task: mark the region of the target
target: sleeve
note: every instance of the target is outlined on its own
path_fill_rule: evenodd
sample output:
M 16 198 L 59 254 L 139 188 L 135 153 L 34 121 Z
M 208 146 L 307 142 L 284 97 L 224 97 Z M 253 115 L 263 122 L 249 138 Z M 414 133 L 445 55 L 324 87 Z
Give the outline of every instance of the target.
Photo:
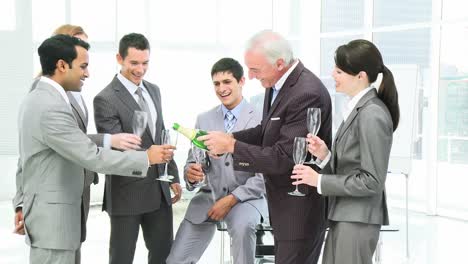
M 276 139 L 274 144 L 270 146 L 261 146 L 249 144 L 240 140 L 236 140 L 234 152 L 234 169 L 255 172 L 259 172 L 271 175 L 281 175 L 290 174 L 294 164 L 292 157 L 292 150 L 294 138 L 297 136 L 303 137 L 307 135 L 306 120 L 306 116 L 307 108 L 320 105 L 320 95 L 309 93 L 293 94 L 289 100 L 289 104 L 285 106 L 286 112 L 281 118 L 285 120 L 277 127 L 272 128 L 271 130 L 267 127 L 263 138 L 277 133 Z M 281 180 L 285 184 L 290 184 L 290 179 L 286 177 Z M 259 132 L 250 134 L 249 136 L 259 137 Z M 255 127 L 254 131 L 262 128 Z
M 190 164 L 195 163 L 191 148 L 189 148 L 188 154 L 185 166 L 184 167 L 184 180 L 186 184 L 186 187 L 188 191 L 192 191 L 196 188 L 192 186 L 192 185 L 188 180 L 186 176 L 186 172 Z M 199 116 L 197 116 L 196 122 L 194 127 L 196 128 L 194 129 L 200 129 L 199 120 Z
M 146 152 L 138 151 L 131 151 L 123 152 L 103 149 L 98 147 L 79 129 L 73 116 L 69 109 L 64 106 L 53 106 L 41 115 L 41 132 L 45 143 L 56 152 L 63 157 L 89 170 L 101 173 L 124 175 L 138 177 L 145 177 L 148 169 L 148 160 Z
M 21 156 L 18 160 L 17 164 L 16 179 L 16 193 L 14 197 L 12 202 L 13 204 L 13 210 L 14 208 L 15 212 L 18 207 L 22 207 L 23 201 L 23 176 Z
M 258 199 L 264 196 L 265 194 L 265 185 L 263 175 L 260 173 L 256 173 L 255 176 L 248 178 L 245 184 L 243 185 L 238 186 L 237 188 L 232 191 L 232 193 L 240 202 L 244 202 L 249 200 Z
M 114 105 L 109 102 L 109 100 L 106 100 L 104 96 L 99 96 L 99 95 L 94 98 L 93 102 L 94 110 L 94 117 L 95 121 L 96 129 L 98 133 L 104 133 L 113 134 L 122 133 L 123 131 L 120 118 L 116 109 Z
M 360 166 L 344 175 L 330 174 L 323 174 L 321 180 L 321 190 L 324 195 L 331 196 L 350 196 L 361 197 L 370 196 L 381 193 L 384 189 L 387 172 L 390 153 L 392 143 L 393 131 L 391 118 L 385 110 L 377 105 L 373 104 L 360 110 L 359 116 L 357 122 L 359 134 L 358 144 L 360 159 Z M 338 158 L 337 162 L 347 162 Z

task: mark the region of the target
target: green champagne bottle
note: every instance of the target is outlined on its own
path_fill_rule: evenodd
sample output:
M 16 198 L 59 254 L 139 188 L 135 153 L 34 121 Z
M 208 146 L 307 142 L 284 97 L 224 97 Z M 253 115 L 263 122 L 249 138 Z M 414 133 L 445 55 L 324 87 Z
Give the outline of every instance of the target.
M 205 142 L 197 140 L 198 137 L 209 134 L 207 132 L 203 130 L 187 128 L 179 125 L 178 123 L 174 123 L 172 128 L 180 133 L 189 139 L 197 147 L 208 151 L 208 149 L 204 143 Z

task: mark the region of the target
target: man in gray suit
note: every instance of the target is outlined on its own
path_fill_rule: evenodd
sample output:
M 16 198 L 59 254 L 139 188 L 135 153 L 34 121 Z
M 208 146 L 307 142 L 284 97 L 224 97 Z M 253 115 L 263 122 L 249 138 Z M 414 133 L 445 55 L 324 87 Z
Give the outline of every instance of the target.
M 208 184 L 200 189 L 190 202 L 184 219 L 180 225 L 170 254 L 167 260 L 167 264 L 176 264 L 197 263 L 212 239 L 216 229 L 215 221 L 226 221 L 227 229 L 232 239 L 232 251 L 234 263 L 241 264 L 255 263 L 255 245 L 256 241 L 255 228 L 268 213 L 265 197 L 265 188 L 263 175 L 246 172 L 234 171 L 232 155 L 227 153 L 218 159 L 211 159 L 211 165 L 205 172 Z M 237 131 L 256 126 L 260 121 L 260 113 L 254 111 L 254 107 L 242 98 L 242 89 L 245 80 L 242 67 L 236 60 L 229 58 L 223 58 L 213 65 L 211 73 L 216 94 L 222 104 L 198 116 L 195 127 L 202 130 Z M 200 165 L 194 163 L 193 153 L 190 151 L 184 171 L 184 176 L 188 190 L 194 190 L 193 185 L 203 179 L 204 175 Z
M 88 44 L 76 38 L 63 35 L 57 35 L 44 41 L 38 49 L 43 74 L 35 90 L 27 95 L 20 107 L 18 118 L 19 138 L 19 148 L 21 159 L 23 195 L 24 228 L 26 233 L 26 242 L 31 246 L 30 255 L 30 263 L 49 263 L 74 264 L 76 251 L 80 246 L 81 199 L 83 188 L 83 168 L 102 173 L 115 173 L 136 177 L 145 177 L 149 164 L 161 163 L 172 157 L 173 146 L 152 146 L 146 153 L 138 151 L 121 152 L 99 148 L 80 130 L 73 115 L 66 91 L 80 91 L 84 81 L 88 76 Z
M 126 133 L 113 134 L 115 135 L 105 134 L 88 134 L 88 136 L 98 147 L 113 148 L 123 150 L 137 149 L 141 143 L 141 138 L 137 135 Z M 86 238 L 86 224 L 88 216 L 90 203 L 90 187 L 92 183 L 97 184 L 99 180 L 97 173 L 84 169 L 84 184 L 82 200 L 81 242 L 84 242 Z M 68 91 L 67 94 L 75 118 L 80 129 L 85 133 L 87 133 L 88 120 L 89 115 L 87 106 L 80 92 L 76 92 Z M 13 200 L 13 207 L 15 211 L 15 228 L 14 232 L 21 235 L 24 235 L 24 225 L 22 208 L 23 198 L 22 176 L 21 159 L 19 159 L 16 177 L 17 192 Z M 56 30 L 56 31 L 66 27 L 72 27 L 78 29 L 78 33 L 72 36 L 76 36 L 85 41 L 87 40 L 87 35 L 80 27 L 71 25 L 63 25 Z M 35 79 L 31 87 L 30 92 L 35 90 L 40 80 L 40 76 Z M 81 261 L 80 249 L 78 249 L 76 256 L 76 264 L 80 263 Z
M 173 238 L 172 204 L 180 199 L 182 191 L 175 162 L 171 160 L 168 164 L 168 172 L 175 177 L 171 183 L 155 180 L 164 171 L 164 167 L 152 166 L 149 170 L 147 179 L 132 179 L 124 177 L 113 177 L 106 175 L 103 209 L 109 214 L 111 226 L 109 253 L 109 262 L 113 264 L 120 263 L 130 264 L 133 260 L 139 230 L 141 225 L 146 246 L 148 250 L 148 263 L 155 264 L 164 263 L 169 253 Z M 163 119 L 160 90 L 157 86 L 143 79 L 149 64 L 150 46 L 145 36 L 135 33 L 124 35 L 120 41 L 117 60 L 121 67 L 120 71 L 107 86 L 94 99 L 94 112 L 97 131 L 101 133 L 111 133 L 132 132 L 132 119 L 135 111 L 146 111 L 148 115 L 148 126 L 142 136 L 142 147 L 147 148 L 153 144 L 161 144 L 161 131 L 165 128 Z M 176 194 L 171 200 L 169 187 Z

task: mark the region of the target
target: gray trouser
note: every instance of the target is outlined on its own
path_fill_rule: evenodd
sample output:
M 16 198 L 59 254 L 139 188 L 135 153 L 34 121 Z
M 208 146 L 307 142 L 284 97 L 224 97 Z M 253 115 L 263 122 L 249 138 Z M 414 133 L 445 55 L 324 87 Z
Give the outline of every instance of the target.
M 322 264 L 372 264 L 372 259 L 379 237 L 381 225 L 349 222 L 338 222 L 330 221 L 330 228 L 326 239 Z
M 30 252 L 30 264 L 75 264 L 76 255 L 76 251 L 72 250 L 66 250 L 48 249 L 33 247 L 31 245 Z
M 256 240 L 255 229 L 256 225 L 260 223 L 261 217 L 260 213 L 251 205 L 247 203 L 239 203 L 231 209 L 224 219 L 229 234 L 232 239 L 232 246 L 231 250 L 233 257 L 234 263 L 239 264 L 250 264 L 255 262 L 255 246 Z M 197 263 L 208 246 L 213 237 L 216 230 L 216 224 L 211 222 L 206 222 L 199 224 L 194 224 L 189 221 L 184 219 L 180 225 L 171 249 L 169 256 L 166 261 L 167 264 L 182 264 Z

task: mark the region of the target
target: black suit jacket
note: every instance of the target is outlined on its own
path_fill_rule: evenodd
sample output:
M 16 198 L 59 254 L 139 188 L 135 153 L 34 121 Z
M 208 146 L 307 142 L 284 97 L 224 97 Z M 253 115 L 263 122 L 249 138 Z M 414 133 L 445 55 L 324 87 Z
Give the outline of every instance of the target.
M 146 178 L 141 178 L 119 177 L 106 175 L 106 179 L 103 206 L 103 210 L 107 211 L 110 215 L 136 215 L 156 210 L 160 208 L 161 203 L 166 203 L 171 207 L 171 200 L 169 186 L 167 182 L 155 180 L 164 169 L 163 165 L 152 165 L 149 170 Z M 94 99 L 94 111 L 96 127 L 99 133 L 133 133 L 132 124 L 133 115 L 135 110 L 142 111 L 133 97 L 115 75 L 109 86 L 108 84 Z M 148 127 L 142 137 L 142 148 L 146 149 L 155 144 L 160 145 L 161 131 L 165 128 L 162 114 L 160 90 L 157 86 L 146 81 L 143 81 L 144 85 L 150 94 L 156 109 L 157 114 L 156 129 L 156 136 L 154 140 Z M 173 182 L 179 182 L 178 169 L 173 159 L 168 166 L 168 173 L 175 176 Z
M 299 62 L 295 69 L 291 72 L 270 108 L 270 88 L 266 89 L 264 102 L 263 119 L 260 125 L 254 128 L 234 133 L 236 140 L 235 148 L 233 156 L 235 169 L 259 172 L 264 174 L 271 221 L 276 239 L 282 240 L 314 239 L 326 226 L 326 212 L 325 200 L 317 192 L 315 187 L 300 186 L 300 191 L 306 193 L 306 197 L 298 197 L 287 195 L 294 187 L 290 178 L 294 164 L 292 157 L 293 142 L 295 137 L 305 137 L 308 132 L 306 124 L 306 118 L 307 108 L 314 107 L 321 107 L 321 126 L 318 136 L 324 140 L 330 148 L 332 134 L 331 130 L 332 126 L 331 101 L 329 93 L 319 79 Z

